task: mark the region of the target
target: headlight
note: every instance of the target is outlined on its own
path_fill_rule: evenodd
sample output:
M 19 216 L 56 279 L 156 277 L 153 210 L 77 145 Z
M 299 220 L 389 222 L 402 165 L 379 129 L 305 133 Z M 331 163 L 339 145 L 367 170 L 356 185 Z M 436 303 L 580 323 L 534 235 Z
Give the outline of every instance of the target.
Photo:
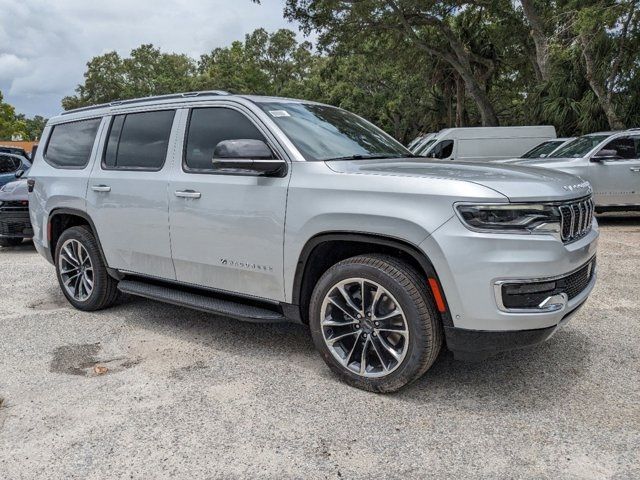
M 458 204 L 456 208 L 463 223 L 471 230 L 501 233 L 546 233 L 559 234 L 561 230 L 561 217 L 558 207 L 552 205 L 536 204 L 475 205 L 474 205 Z

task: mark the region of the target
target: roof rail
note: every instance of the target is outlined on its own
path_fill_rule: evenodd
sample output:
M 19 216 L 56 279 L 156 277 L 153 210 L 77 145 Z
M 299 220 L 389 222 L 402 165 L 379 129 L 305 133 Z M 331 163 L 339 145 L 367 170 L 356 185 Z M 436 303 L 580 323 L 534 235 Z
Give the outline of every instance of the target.
M 635 127 L 627 129 L 627 131 L 633 131 L 640 130 L 640 127 Z
M 159 100 L 165 100 L 197 97 L 206 96 L 213 96 L 230 95 L 230 93 L 222 90 L 212 90 L 210 91 L 199 91 L 153 96 L 131 99 L 113 101 L 111 102 L 73 109 L 60 113 L 63 115 L 103 108 L 151 102 Z

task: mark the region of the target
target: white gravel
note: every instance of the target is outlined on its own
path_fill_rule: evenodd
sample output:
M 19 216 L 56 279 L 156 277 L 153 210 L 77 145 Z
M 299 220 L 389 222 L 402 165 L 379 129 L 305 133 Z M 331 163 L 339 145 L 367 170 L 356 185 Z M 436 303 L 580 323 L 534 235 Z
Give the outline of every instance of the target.
M 603 217 L 599 261 L 599 282 L 590 300 L 574 320 L 547 343 L 532 349 L 503 354 L 480 364 L 457 363 L 446 352 L 420 381 L 395 395 L 374 395 L 350 388 L 336 380 L 316 354 L 305 328 L 297 325 L 253 325 L 139 299 L 129 299 L 107 311 L 91 314 L 72 310 L 60 295 L 52 267 L 37 255 L 30 245 L 0 251 L 0 399 L 0 480 L 31 479 L 322 478 L 640 478 L 640 216 Z M 94 366 L 107 366 L 107 374 L 97 375 Z

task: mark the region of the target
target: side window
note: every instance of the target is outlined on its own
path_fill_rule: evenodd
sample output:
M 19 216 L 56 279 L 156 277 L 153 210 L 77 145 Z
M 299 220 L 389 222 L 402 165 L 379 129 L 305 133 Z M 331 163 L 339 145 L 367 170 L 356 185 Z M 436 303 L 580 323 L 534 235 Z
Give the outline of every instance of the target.
M 101 122 L 101 118 L 94 118 L 96 119 L 85 120 L 63 124 L 55 125 L 51 133 L 44 153 L 44 157 L 47 162 L 54 167 L 59 168 L 69 168 L 82 169 L 88 164 L 98 128 Z
M 185 147 L 185 170 L 205 171 L 213 169 L 212 161 L 215 148 L 219 142 L 226 140 L 248 139 L 266 141 L 264 137 L 253 123 L 244 115 L 236 110 L 220 107 L 213 107 L 209 108 L 196 108 L 191 111 Z
M 632 137 L 620 137 L 613 140 L 604 146 L 601 150 L 610 150 L 615 153 L 615 156 L 620 159 L 635 159 L 640 157 L 638 150 L 638 138 Z
M 454 141 L 452 140 L 444 140 L 436 145 L 430 153 L 429 157 L 433 158 L 444 159 L 450 157 L 453 151 Z
M 159 170 L 163 167 L 166 158 L 170 134 L 176 110 L 165 110 L 119 115 L 115 116 L 112 121 L 103 158 L 103 168 L 108 169 L 142 170 L 155 171 Z
M 0 156 L 0 174 L 7 174 L 16 172 L 20 168 L 21 164 L 20 160 L 13 157 L 5 156 Z

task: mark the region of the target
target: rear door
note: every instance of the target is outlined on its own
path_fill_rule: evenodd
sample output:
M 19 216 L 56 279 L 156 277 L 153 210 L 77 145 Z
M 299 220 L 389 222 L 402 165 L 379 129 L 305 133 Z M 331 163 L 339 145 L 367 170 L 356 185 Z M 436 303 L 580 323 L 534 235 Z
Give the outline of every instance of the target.
M 289 177 L 277 178 L 216 172 L 213 168 L 213 153 L 216 145 L 223 140 L 252 139 L 265 141 L 276 152 L 276 142 L 258 118 L 246 108 L 233 104 L 190 109 L 184 141 L 182 162 L 176 162 L 169 187 L 171 242 L 177 280 L 185 283 L 274 300 L 284 300 L 283 271 L 283 247 L 285 214 Z
M 87 210 L 94 222 L 108 265 L 120 270 L 173 280 L 175 276 L 171 255 L 169 234 L 167 186 L 173 150 L 168 147 L 174 143 L 178 132 L 173 128 L 176 109 L 168 109 L 115 115 L 109 119 L 109 127 L 103 139 L 100 155 L 93 168 L 87 191 Z
M 588 174 L 584 176 L 592 184 L 597 205 L 640 205 L 640 135 L 625 135 L 615 138 L 608 143 L 602 148 L 615 152 L 615 159 L 592 162 L 587 166 Z

